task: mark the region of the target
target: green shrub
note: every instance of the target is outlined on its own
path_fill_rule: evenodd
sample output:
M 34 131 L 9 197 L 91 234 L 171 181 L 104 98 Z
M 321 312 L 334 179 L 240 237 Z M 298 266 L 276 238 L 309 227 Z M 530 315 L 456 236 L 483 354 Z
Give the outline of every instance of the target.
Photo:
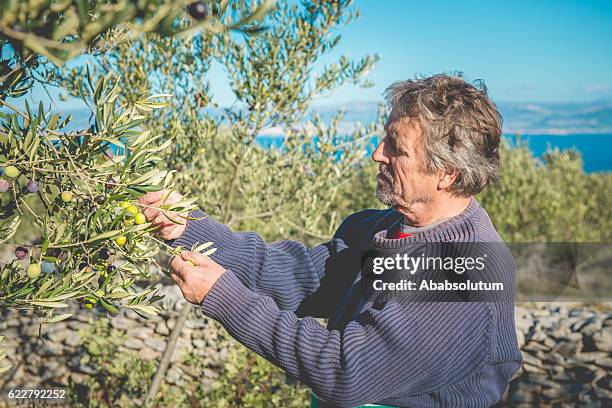
M 77 384 L 71 381 L 69 385 L 69 395 L 74 407 L 105 408 L 117 406 L 136 406 L 135 399 L 144 399 L 149 384 L 156 367 L 155 361 L 145 361 L 139 358 L 136 352 L 120 352 L 119 347 L 127 337 L 119 331 L 111 327 L 109 319 L 98 319 L 87 330 L 82 332 L 82 346 L 86 352 L 81 360 L 81 364 L 86 364 L 96 371 L 94 375 L 83 383 Z
M 308 388 L 292 381 L 288 382 L 284 373 L 266 360 L 250 352 L 229 337 L 224 335 L 219 341 L 227 344 L 230 350 L 227 360 L 214 381 L 212 391 L 206 388 L 201 380 L 206 367 L 201 356 L 190 354 L 186 356 L 182 362 L 184 369 L 197 375 L 184 377 L 183 382 L 180 386 L 163 384 L 152 406 L 165 407 L 190 407 L 195 406 L 256 408 L 264 406 L 285 407 L 308 407 L 310 392 Z M 138 407 L 142 405 L 154 374 L 157 368 L 157 361 L 146 361 L 140 358 L 136 351 L 123 351 L 118 348 L 127 339 L 124 333 L 111 327 L 109 318 L 101 318 L 93 323 L 82 335 L 82 345 L 84 353 L 81 363 L 92 367 L 95 373 L 84 382 L 78 384 L 71 381 L 69 385 L 69 396 L 72 406 L 85 408 Z
M 502 162 L 502 171 L 499 183 L 483 191 L 478 197 L 488 212 L 503 240 L 514 242 L 605 242 L 610 239 L 612 196 L 609 186 L 612 179 L 610 174 L 588 174 L 584 172 L 580 155 L 573 151 L 550 150 L 544 157 L 543 161 L 536 160 L 526 146 L 511 148 L 504 146 L 501 152 Z

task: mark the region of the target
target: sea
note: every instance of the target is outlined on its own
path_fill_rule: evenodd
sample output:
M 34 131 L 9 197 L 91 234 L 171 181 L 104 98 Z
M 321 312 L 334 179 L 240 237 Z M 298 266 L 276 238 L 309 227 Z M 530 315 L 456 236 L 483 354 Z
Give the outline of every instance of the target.
M 519 138 L 521 143 L 528 146 L 534 156 L 540 158 L 549 149 L 557 148 L 562 150 L 573 149 L 580 153 L 584 164 L 584 171 L 589 172 L 612 172 L 612 133 L 599 133 L 595 134 L 581 133 L 559 134 L 536 134 L 522 133 Z M 72 114 L 72 120 L 66 130 L 72 130 L 87 127 L 91 117 L 90 110 L 83 108 L 63 112 Z M 257 141 L 263 148 L 282 147 L 283 135 L 268 135 L 264 133 L 257 137 Z M 512 146 L 517 144 L 517 135 L 508 133 L 503 136 Z M 368 148 L 368 156 L 376 146 L 376 141 L 374 137 Z
M 527 146 L 532 152 L 535 157 L 541 158 L 545 152 L 551 149 L 567 150 L 571 149 L 580 153 L 583 161 L 585 172 L 608 172 L 612 171 L 612 134 L 566 134 L 562 135 L 550 134 L 522 134 L 519 136 L 512 134 L 504 134 L 503 137 L 511 146 L 515 146 L 519 143 Z M 257 137 L 257 141 L 263 148 L 278 147 L 282 147 L 283 136 L 275 135 L 261 135 Z M 375 139 L 368 147 L 368 155 L 372 152 L 376 144 Z

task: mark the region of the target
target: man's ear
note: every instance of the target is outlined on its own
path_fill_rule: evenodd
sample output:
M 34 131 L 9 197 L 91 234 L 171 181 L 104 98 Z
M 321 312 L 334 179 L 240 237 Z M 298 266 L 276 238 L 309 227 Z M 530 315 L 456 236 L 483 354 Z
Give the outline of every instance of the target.
M 446 169 L 448 170 L 444 170 L 440 176 L 438 183 L 438 190 L 447 190 L 455 181 L 459 175 L 459 171 L 456 169 Z

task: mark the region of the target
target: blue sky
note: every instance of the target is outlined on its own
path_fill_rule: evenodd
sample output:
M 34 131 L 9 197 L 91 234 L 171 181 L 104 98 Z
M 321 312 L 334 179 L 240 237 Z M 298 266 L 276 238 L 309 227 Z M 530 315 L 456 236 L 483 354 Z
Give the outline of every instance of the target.
M 382 91 L 391 82 L 421 74 L 461 70 L 467 79 L 484 79 L 494 100 L 521 102 L 583 102 L 612 99 L 612 1 L 547 1 L 541 0 L 487 1 L 357 0 L 353 3 L 361 10 L 361 17 L 341 30 L 342 40 L 332 56 L 322 59 L 322 63 L 331 61 L 344 53 L 354 58 L 367 53 L 379 53 L 381 60 L 369 76 L 376 84 L 373 88 L 364 90 L 353 86 L 346 86 L 316 103 L 327 104 L 341 104 L 352 101 L 380 100 Z M 214 91 L 221 105 L 231 103 L 232 97 L 229 89 L 224 85 L 222 71 L 216 69 L 211 75 Z
M 315 105 L 343 105 L 351 102 L 382 101 L 381 94 L 390 83 L 417 75 L 461 70 L 468 80 L 484 79 L 494 100 L 498 102 L 571 102 L 612 101 L 612 1 L 555 1 L 545 0 L 487 1 L 465 0 L 461 1 L 385 0 L 356 0 L 354 4 L 362 13 L 358 19 L 340 30 L 342 40 L 334 52 L 320 59 L 318 68 L 337 59 L 341 54 L 356 58 L 363 55 L 376 53 L 382 58 L 369 76 L 376 86 L 366 89 L 347 85 L 324 97 L 315 100 Z M 225 74 L 219 66 L 214 66 L 209 76 L 216 101 L 222 106 L 230 105 L 234 99 Z M 34 99 L 43 95 L 38 88 Z

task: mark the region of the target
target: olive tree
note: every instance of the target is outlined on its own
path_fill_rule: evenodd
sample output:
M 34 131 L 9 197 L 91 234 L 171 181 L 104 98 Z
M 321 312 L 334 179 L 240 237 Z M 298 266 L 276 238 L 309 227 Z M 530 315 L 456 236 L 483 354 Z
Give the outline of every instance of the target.
M 156 287 L 136 287 L 135 281 L 149 279 L 151 266 L 160 247 L 176 252 L 153 236 L 151 226 L 146 222 L 137 198 L 146 192 L 173 187 L 173 171 L 166 167 L 163 159 L 174 142 L 172 136 L 148 125 L 147 118 L 167 105 L 172 95 L 142 89 L 135 97 L 128 100 L 121 97 L 122 71 L 108 72 L 100 76 L 84 73 L 72 83 L 71 89 L 91 110 L 89 126 L 76 130 L 70 127 L 71 116 L 51 111 L 51 97 L 29 104 L 29 92 L 35 84 L 61 85 L 62 64 L 76 55 L 103 53 L 124 42 L 150 35 L 186 38 L 198 32 L 222 33 L 231 29 L 251 35 L 261 30 L 258 22 L 274 2 L 221 1 L 213 7 L 203 1 L 179 2 L 155 0 L 107 2 L 101 1 L 8 1 L 0 2 L 0 240 L 3 255 L 14 254 L 0 261 L 0 308 L 31 309 L 41 316 L 43 322 L 55 322 L 69 317 L 71 313 L 61 313 L 71 299 L 78 299 L 85 308 L 101 307 L 114 315 L 122 306 L 144 315 L 156 314 Z M 191 210 L 193 200 L 187 200 L 163 207 L 169 211 Z M 214 251 L 208 243 L 193 250 Z
M 203 31 L 192 37 L 154 35 L 127 39 L 102 53 L 93 54 L 85 65 L 62 70 L 56 79 L 71 95 L 80 96 L 79 80 L 90 71 L 94 77 L 101 77 L 111 72 L 121 72 L 118 100 L 133 104 L 145 90 L 170 95 L 168 108 L 153 112 L 144 119 L 143 125 L 160 137 L 153 143 L 160 146 L 172 141 L 163 154 L 166 170 L 176 171 L 174 179 L 178 190 L 195 200 L 209 213 L 235 229 L 254 228 L 268 239 L 296 238 L 311 242 L 328 238 L 344 214 L 334 204 L 342 189 L 349 188 L 350 176 L 361 164 L 366 144 L 376 131 L 376 125 L 359 127 L 348 133 L 340 126 L 341 112 L 329 124 L 309 112 L 312 99 L 347 83 L 370 86 L 365 77 L 378 57 L 367 55 L 354 62 L 344 55 L 328 65 L 319 64 L 321 57 L 335 49 L 340 39 L 338 29 L 358 16 L 350 1 L 304 2 L 298 4 L 280 4 L 262 19 L 261 24 L 265 29 L 249 36 Z M 217 103 L 208 79 L 212 64 L 218 64 L 225 70 L 236 100 L 232 106 L 222 107 Z M 278 148 L 262 149 L 257 142 L 258 137 L 270 129 L 281 129 L 285 136 Z M 148 401 L 154 398 L 166 366 L 163 357 L 148 393 Z M 189 25 L 189 19 L 179 18 L 175 22 L 176 30 L 182 30 Z M 213 14 L 222 14 L 221 4 L 210 7 Z M 172 355 L 170 341 L 164 356 Z M 178 321 L 188 312 L 184 307 Z M 180 330 L 180 324 L 175 324 L 174 331 Z
M 321 58 L 334 50 L 340 39 L 339 29 L 359 16 L 349 1 L 305 2 L 281 4 L 266 15 L 261 24 L 267 28 L 252 37 L 206 32 L 192 38 L 152 36 L 124 42 L 111 51 L 96 56 L 89 67 L 100 75 L 117 71 L 124 73 L 121 97 L 128 102 L 146 89 L 174 95 L 169 108 L 146 118 L 147 125 L 164 135 L 160 142 L 168 138 L 175 140 L 165 160 L 168 168 L 177 170 L 176 183 L 181 191 L 197 199 L 202 208 L 231 227 L 255 229 L 269 239 L 284 237 L 301 238 L 309 242 L 328 238 L 343 215 L 331 204 L 350 181 L 350 174 L 361 165 L 366 145 L 377 130 L 376 125 L 361 126 L 347 132 L 340 125 L 342 113 L 327 123 L 311 113 L 311 100 L 348 83 L 364 86 L 371 86 L 365 77 L 377 60 L 376 56 L 366 55 L 355 61 L 343 55 L 330 64 L 320 64 Z M 225 71 L 235 98 L 233 106 L 219 107 L 207 75 L 214 63 Z M 256 143 L 258 138 L 270 129 L 282 130 L 283 137 L 276 148 L 264 149 Z M 68 89 L 82 75 L 86 67 L 78 67 L 63 73 Z

